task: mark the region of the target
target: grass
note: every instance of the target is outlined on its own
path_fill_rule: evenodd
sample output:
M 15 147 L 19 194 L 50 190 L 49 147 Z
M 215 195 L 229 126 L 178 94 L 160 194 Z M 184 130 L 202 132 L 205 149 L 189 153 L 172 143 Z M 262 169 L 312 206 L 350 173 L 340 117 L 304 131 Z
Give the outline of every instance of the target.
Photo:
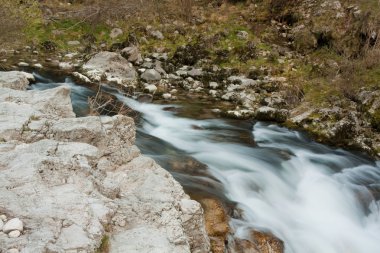
M 110 239 L 108 235 L 104 235 L 101 241 L 101 245 L 99 247 L 96 251 L 96 253 L 109 253 L 110 251 Z

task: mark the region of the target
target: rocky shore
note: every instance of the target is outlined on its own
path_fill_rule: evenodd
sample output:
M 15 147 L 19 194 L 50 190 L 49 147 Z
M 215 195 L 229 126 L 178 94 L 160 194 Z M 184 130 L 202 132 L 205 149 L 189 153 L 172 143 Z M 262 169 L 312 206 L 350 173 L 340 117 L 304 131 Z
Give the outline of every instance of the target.
M 61 87 L 44 91 L 26 91 L 33 76 L 25 73 L 24 72 L 0 72 L 0 194 L 1 198 L 0 211 L 0 252 L 34 252 L 163 252 L 210 252 L 210 243 L 205 228 L 202 208 L 199 203 L 190 199 L 170 174 L 149 158 L 143 156 L 135 145 L 135 126 L 132 119 L 123 115 L 76 118 L 72 108 L 69 88 Z

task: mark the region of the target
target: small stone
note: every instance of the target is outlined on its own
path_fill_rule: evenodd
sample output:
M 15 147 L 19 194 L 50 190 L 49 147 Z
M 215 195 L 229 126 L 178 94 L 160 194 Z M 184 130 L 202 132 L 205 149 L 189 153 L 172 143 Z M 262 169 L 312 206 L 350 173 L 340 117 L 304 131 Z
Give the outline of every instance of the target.
M 169 93 L 165 93 L 161 96 L 165 99 L 169 99 L 172 98 L 172 95 Z
M 24 231 L 23 230 L 23 223 L 20 219 L 16 218 L 14 218 L 10 220 L 3 226 L 3 229 L 2 229 L 4 233 L 8 233 L 14 230 Z
M 151 31 L 150 34 L 151 36 L 157 39 L 162 40 L 164 39 L 164 37 L 162 33 L 160 31 L 156 30 L 157 31 Z
M 67 45 L 72 46 L 79 46 L 81 43 L 78 41 L 69 41 L 68 40 Z
M 18 65 L 20 67 L 27 67 L 30 65 L 28 63 L 24 62 L 19 62 Z
M 7 221 L 7 216 L 5 215 L 0 215 L 0 220 L 5 221 L 3 222 Z
M 21 234 L 22 233 L 18 230 L 14 230 L 12 231 L 8 234 L 9 238 L 18 238 Z
M 37 63 L 33 65 L 33 67 L 41 69 L 42 68 L 44 67 L 40 64 L 38 63 Z
M 115 28 L 111 30 L 110 35 L 111 38 L 114 39 L 122 35 L 123 34 L 123 30 L 119 28 Z
M 4 225 L 4 223 L 0 218 L 0 231 L 1 231 Z
M 161 77 L 160 73 L 153 69 L 148 69 L 150 70 L 146 70 L 141 76 L 141 78 L 147 82 L 155 82 L 161 80 Z
M 9 253 L 19 253 L 19 250 L 15 248 L 11 248 L 13 249 L 10 249 L 6 252 Z
M 247 40 L 249 35 L 248 32 L 244 31 L 238 31 L 237 33 L 237 37 L 244 40 Z
M 217 89 L 219 85 L 217 84 L 219 83 L 214 82 L 210 82 L 209 85 L 209 87 L 213 89 Z

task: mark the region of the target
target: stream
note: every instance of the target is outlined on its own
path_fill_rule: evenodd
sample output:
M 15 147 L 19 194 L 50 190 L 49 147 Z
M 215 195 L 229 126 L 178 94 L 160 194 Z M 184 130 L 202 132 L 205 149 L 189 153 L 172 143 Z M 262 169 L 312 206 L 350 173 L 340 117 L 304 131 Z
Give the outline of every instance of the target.
M 380 253 L 380 162 L 352 152 L 333 148 L 314 142 L 302 133 L 267 123 L 231 120 L 222 118 L 200 119 L 179 116 L 176 109 L 180 109 L 178 105 L 165 105 L 142 103 L 124 96 L 115 90 L 105 89 L 140 115 L 137 125 L 137 145 L 144 154 L 153 158 L 171 173 L 184 187 L 188 193 L 212 195 L 236 205 L 237 209 L 241 210 L 241 215 L 231 218 L 230 225 L 234 232 L 235 237 L 246 239 L 253 228 L 272 233 L 285 242 L 285 253 Z M 37 81 L 30 89 L 44 90 L 61 85 L 71 86 L 73 106 L 77 116 L 84 116 L 88 110 L 87 98 L 95 93 L 84 87 L 76 85 L 69 78 L 53 79 L 35 74 Z

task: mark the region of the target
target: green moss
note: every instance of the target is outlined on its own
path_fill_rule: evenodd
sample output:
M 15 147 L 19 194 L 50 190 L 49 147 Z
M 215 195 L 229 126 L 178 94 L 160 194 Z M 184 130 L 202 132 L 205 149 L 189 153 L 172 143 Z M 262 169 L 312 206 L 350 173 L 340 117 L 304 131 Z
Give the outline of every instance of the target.
M 110 242 L 109 242 L 110 240 L 108 235 L 104 235 L 102 239 L 101 244 L 97 250 L 96 249 L 96 253 L 108 253 L 110 249 Z

